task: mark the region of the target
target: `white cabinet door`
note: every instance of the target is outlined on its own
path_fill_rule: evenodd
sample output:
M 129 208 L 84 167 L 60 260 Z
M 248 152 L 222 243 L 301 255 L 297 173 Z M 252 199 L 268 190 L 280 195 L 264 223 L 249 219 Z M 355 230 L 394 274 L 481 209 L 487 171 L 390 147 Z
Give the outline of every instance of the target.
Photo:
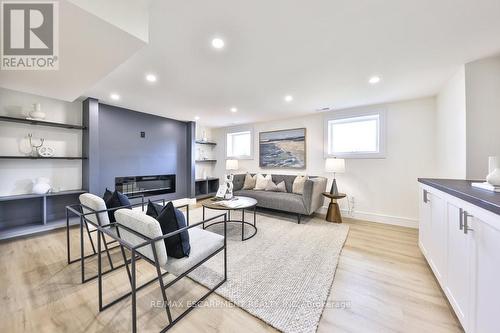
M 471 281 L 471 269 L 472 247 L 471 232 L 466 234 L 463 227 L 464 221 L 463 209 L 447 201 L 447 229 L 448 238 L 447 242 L 446 279 L 446 285 L 445 290 L 451 305 L 454 309 L 455 313 L 466 331 L 469 324 L 471 297 L 470 299 Z
M 447 237 L 447 231 L 445 215 L 445 200 L 438 194 L 433 191 L 430 200 L 431 208 L 430 239 L 430 244 L 429 248 L 430 256 L 430 264 L 434 271 L 436 277 L 443 287 L 445 283 L 446 257 L 447 247 L 446 243 Z
M 426 258 L 429 254 L 430 236 L 431 212 L 431 207 L 429 197 L 430 199 L 430 194 L 426 190 L 421 188 L 420 204 L 419 215 L 419 243 L 421 249 Z
M 475 272 L 474 277 L 474 290 L 473 292 L 475 301 L 473 306 L 474 312 L 474 328 L 471 332 L 482 333 L 496 333 L 500 332 L 500 230 L 500 219 L 497 218 L 489 223 L 483 221 L 476 217 L 468 219 L 470 226 L 475 231 L 470 231 L 473 235 L 475 251 L 473 271 Z

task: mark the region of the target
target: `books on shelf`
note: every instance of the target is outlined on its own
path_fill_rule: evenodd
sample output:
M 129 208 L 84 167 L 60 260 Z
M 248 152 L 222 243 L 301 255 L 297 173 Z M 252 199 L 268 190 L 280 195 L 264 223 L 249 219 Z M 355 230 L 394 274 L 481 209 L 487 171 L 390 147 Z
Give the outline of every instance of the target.
M 483 182 L 479 183 L 471 183 L 472 186 L 478 188 L 485 190 L 487 190 L 493 192 L 500 193 L 500 186 L 496 186 L 492 185 L 487 182 Z

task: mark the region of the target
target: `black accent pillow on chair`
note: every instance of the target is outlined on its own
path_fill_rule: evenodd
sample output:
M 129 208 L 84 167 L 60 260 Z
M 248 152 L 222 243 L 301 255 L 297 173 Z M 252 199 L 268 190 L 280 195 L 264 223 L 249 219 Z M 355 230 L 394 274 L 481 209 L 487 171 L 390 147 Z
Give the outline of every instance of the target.
M 162 209 L 158 216 L 155 218 L 159 221 L 163 236 L 164 235 L 183 228 L 187 226 L 184 214 L 173 206 L 172 202 L 168 202 Z M 180 233 L 168 238 L 164 239 L 167 255 L 171 257 L 178 258 L 189 256 L 190 252 L 189 235 L 188 229 Z M 152 214 L 158 213 L 158 209 L 160 206 L 149 202 L 147 214 L 153 217 L 155 216 L 148 214 L 149 211 Z
M 106 208 L 108 209 L 121 207 L 123 208 L 127 208 L 132 209 L 131 204 L 127 196 L 118 191 L 115 191 L 110 198 L 106 201 L 105 200 Z M 116 220 L 114 216 L 114 214 L 117 209 L 116 210 L 108 211 L 108 215 L 110 222 L 116 222 Z M 106 197 L 106 192 L 105 195 Z
M 112 192 L 107 188 L 106 187 L 105 192 L 103 196 L 103 199 L 105 203 L 109 200 L 110 200 L 113 194 L 113 192 Z
M 164 208 L 164 206 L 151 202 L 151 200 L 148 200 L 146 215 L 150 216 L 156 219 L 158 218 Z

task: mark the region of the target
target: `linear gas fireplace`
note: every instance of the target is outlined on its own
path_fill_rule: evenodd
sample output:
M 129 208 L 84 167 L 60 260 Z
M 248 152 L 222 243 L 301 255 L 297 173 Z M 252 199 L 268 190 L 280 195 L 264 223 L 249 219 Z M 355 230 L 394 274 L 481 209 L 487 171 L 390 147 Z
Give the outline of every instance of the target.
M 174 193 L 176 189 L 175 186 L 176 183 L 175 178 L 175 174 L 170 175 L 141 176 L 119 177 L 115 177 L 115 190 L 119 191 L 128 196 L 132 196 L 142 194 L 145 196 L 149 196 L 170 193 Z

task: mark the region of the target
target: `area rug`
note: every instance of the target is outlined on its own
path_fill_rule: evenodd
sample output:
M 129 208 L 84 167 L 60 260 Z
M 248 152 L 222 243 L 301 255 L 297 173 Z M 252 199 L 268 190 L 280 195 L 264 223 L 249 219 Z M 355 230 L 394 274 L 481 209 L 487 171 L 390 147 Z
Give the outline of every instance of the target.
M 315 332 L 328 297 L 333 282 L 340 253 L 347 237 L 349 229 L 347 225 L 330 223 L 318 218 L 304 218 L 302 224 L 297 224 L 295 216 L 284 214 L 259 212 L 257 218 L 258 233 L 247 241 L 241 242 L 241 224 L 232 224 L 228 227 L 227 252 L 227 282 L 217 289 L 216 293 L 277 329 L 284 332 Z M 219 261 L 211 260 L 191 273 L 189 277 L 209 288 L 220 281 L 223 274 L 221 257 Z M 201 221 L 201 209 L 197 209 L 192 212 L 192 221 Z M 214 225 L 208 230 L 222 234 L 222 225 Z M 207 210 L 207 218 L 221 213 Z M 246 219 L 251 221 L 252 215 L 247 212 Z M 244 232 L 251 233 L 251 229 L 246 227 Z M 232 214 L 232 218 L 240 217 Z

